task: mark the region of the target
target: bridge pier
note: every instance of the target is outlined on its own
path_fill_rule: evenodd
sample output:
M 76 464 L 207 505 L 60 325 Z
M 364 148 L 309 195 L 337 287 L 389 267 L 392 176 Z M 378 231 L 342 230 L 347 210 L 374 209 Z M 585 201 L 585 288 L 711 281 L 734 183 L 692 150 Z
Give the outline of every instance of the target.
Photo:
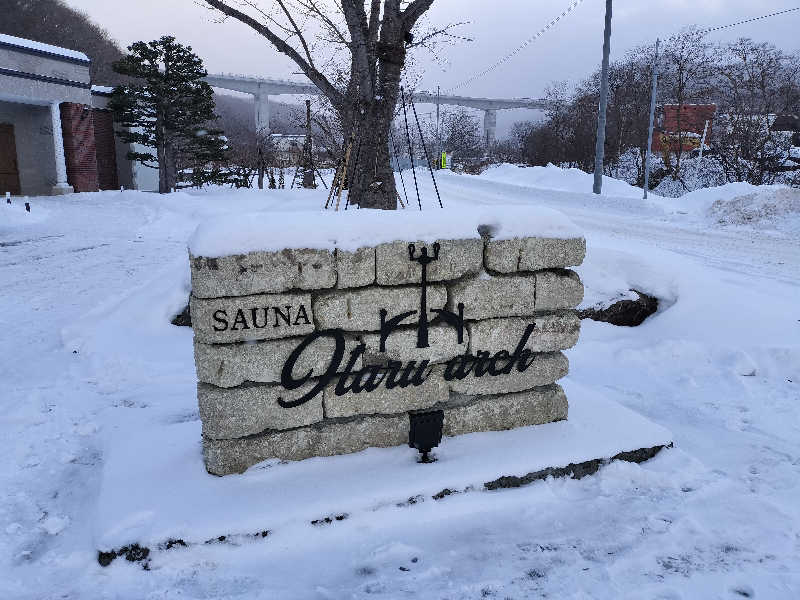
M 496 109 L 484 109 L 484 142 L 486 147 L 487 153 L 490 152 L 496 141 L 496 132 L 497 116 Z
M 269 106 L 269 95 L 265 92 L 261 90 L 261 86 L 259 84 L 259 88 L 254 95 L 255 107 L 255 124 L 257 135 L 265 137 L 269 137 L 270 133 L 270 128 L 269 119 L 270 115 Z

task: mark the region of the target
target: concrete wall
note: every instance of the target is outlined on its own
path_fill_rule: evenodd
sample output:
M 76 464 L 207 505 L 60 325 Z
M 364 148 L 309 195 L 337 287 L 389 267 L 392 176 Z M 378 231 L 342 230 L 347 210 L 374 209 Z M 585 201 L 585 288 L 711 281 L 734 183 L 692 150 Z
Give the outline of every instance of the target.
M 209 472 L 220 475 L 237 472 L 268 458 L 295 460 L 360 451 L 369 446 L 384 447 L 408 443 L 410 414 L 442 410 L 444 436 L 542 424 L 567 418 L 567 399 L 557 381 L 568 373 L 568 361 L 562 351 L 576 344 L 581 324 L 574 309 L 583 299 L 583 287 L 577 275 L 565 268 L 583 262 L 585 239 L 527 238 L 497 241 L 478 238 L 412 244 L 417 259 L 425 248 L 431 257 L 423 296 L 420 261 L 412 259 L 410 242 L 392 242 L 353 251 L 296 249 L 213 258 L 191 257 L 192 283 L 191 308 L 205 464 Z M 424 296 L 428 321 L 444 310 L 442 323 L 429 323 L 419 317 Z
M 53 57 L 38 55 L 12 48 L 0 46 L 0 68 L 8 69 L 49 78 L 64 80 L 86 84 L 90 83 L 89 63 L 77 61 L 60 57 Z
M 49 106 L 40 106 L 0 101 L 0 122 L 13 124 L 14 128 L 21 189 L 23 195 L 49 195 L 56 180 L 54 150 Z
M 0 100 L 33 101 L 40 104 L 55 102 L 74 102 L 86 104 L 90 103 L 90 94 L 88 88 L 78 87 L 8 75 L 0 73 Z

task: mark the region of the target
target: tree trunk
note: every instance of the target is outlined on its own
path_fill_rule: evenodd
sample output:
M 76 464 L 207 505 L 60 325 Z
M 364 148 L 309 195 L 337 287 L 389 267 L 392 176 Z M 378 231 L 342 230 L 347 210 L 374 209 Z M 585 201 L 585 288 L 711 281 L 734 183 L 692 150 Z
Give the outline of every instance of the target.
M 156 132 L 156 149 L 159 178 L 159 193 L 168 193 L 169 189 L 167 185 L 166 172 L 166 166 L 167 162 L 165 144 L 165 136 L 162 117 L 157 117 Z
M 397 194 L 389 147 L 389 137 L 399 93 L 400 80 L 405 59 L 405 50 L 403 38 L 396 23 L 389 27 L 385 19 L 381 34 L 381 45 L 383 49 L 379 54 L 378 65 L 378 87 L 373 98 L 362 98 L 363 113 L 359 127 L 358 121 L 359 117 L 355 116 L 357 136 L 360 129 L 360 152 L 358 151 L 359 139 L 354 144 L 357 160 L 351 173 L 349 197 L 361 207 L 388 210 L 395 210 L 397 206 Z
M 177 184 L 177 153 L 173 142 L 168 139 L 164 145 L 165 162 L 164 169 L 164 183 L 167 188 L 160 193 L 168 193 L 174 190 Z
M 350 204 L 357 204 L 361 207 L 388 210 L 397 209 L 397 195 L 393 170 L 390 161 L 388 137 L 393 110 L 388 110 L 383 103 L 376 103 L 375 108 L 367 111 L 361 128 L 362 132 L 360 143 L 356 140 L 353 151 L 355 155 L 351 175 L 349 190 Z
M 163 194 L 165 193 L 169 193 L 170 189 L 167 183 L 166 170 L 166 162 L 164 146 L 163 143 L 158 145 L 157 154 L 159 177 L 159 193 Z
M 177 175 L 176 154 L 174 146 L 167 131 L 163 124 L 163 117 L 157 117 L 158 121 L 157 125 L 156 144 L 159 178 L 159 193 L 169 193 L 175 188 L 177 181 Z

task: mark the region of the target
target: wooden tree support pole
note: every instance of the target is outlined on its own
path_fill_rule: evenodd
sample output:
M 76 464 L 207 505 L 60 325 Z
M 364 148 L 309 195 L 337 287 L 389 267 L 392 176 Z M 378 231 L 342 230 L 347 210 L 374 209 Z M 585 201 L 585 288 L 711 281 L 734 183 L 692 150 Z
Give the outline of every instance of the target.
M 352 139 L 346 150 L 343 168 L 342 173 L 342 182 L 340 183 L 337 195 L 337 199 L 335 209 L 335 211 L 338 211 L 340 203 L 342 193 L 344 186 L 343 181 L 346 176 L 347 171 L 352 148 Z

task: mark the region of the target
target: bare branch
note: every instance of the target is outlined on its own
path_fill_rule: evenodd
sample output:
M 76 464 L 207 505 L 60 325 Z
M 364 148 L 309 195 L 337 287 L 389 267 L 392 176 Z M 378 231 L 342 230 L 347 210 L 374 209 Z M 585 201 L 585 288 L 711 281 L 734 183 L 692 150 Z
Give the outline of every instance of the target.
M 456 27 L 466 24 L 466 22 L 461 22 L 457 23 L 452 23 L 442 28 L 429 31 L 424 33 L 424 35 L 418 39 L 414 39 L 413 43 L 407 45 L 408 48 L 423 46 L 432 39 L 441 36 L 454 40 L 469 41 L 469 42 L 474 41 L 470 38 L 454 35 L 448 32 Z
M 304 49 L 309 65 L 316 69 L 314 62 L 307 43 L 301 31 L 296 22 L 282 0 L 275 0 L 286 16 L 292 26 L 297 37 Z
M 380 14 L 381 0 L 372 0 L 369 18 L 369 22 L 367 38 L 373 42 L 377 37 L 378 27 L 380 23 Z
M 350 42 L 341 30 L 332 20 L 327 14 L 327 12 L 321 9 L 315 0 L 298 0 L 298 4 L 304 9 L 317 18 L 328 30 L 335 39 L 334 42 L 349 45 Z
M 357 76 L 362 97 L 373 97 L 374 61 L 370 59 L 370 44 L 367 37 L 368 31 L 367 18 L 362 0 L 342 0 L 341 5 L 352 41 L 351 49 L 353 60 L 353 68 L 352 73 Z
M 431 6 L 434 0 L 413 0 L 403 12 L 402 10 L 401 17 L 407 31 L 411 29 L 417 21 Z
M 286 55 L 294 61 L 315 85 L 335 104 L 341 104 L 345 101 L 343 95 L 329 82 L 327 78 L 310 63 L 295 49 L 266 26 L 259 22 L 249 15 L 232 7 L 221 0 L 204 0 L 211 6 L 226 15 L 234 18 L 247 25 L 265 38 L 280 52 Z

